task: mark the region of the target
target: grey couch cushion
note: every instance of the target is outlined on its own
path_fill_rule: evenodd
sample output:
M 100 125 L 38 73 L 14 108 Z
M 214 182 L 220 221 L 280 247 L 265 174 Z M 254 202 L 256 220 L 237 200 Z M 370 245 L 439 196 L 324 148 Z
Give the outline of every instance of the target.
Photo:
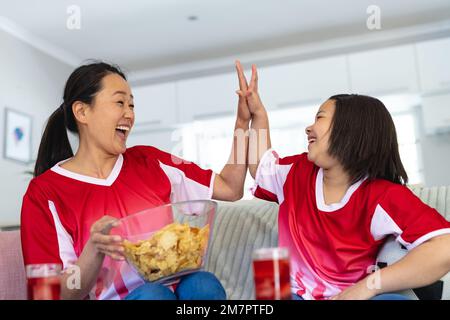
M 256 200 L 242 200 L 234 203 L 220 202 L 213 231 L 213 238 L 207 263 L 205 268 L 218 276 L 225 288 L 229 299 L 254 299 L 254 286 L 251 259 L 253 250 L 263 247 L 277 247 L 277 227 L 278 205 L 274 203 L 254 199 Z M 435 208 L 450 221 L 450 187 L 443 187 L 423 188 L 419 186 L 410 187 L 417 196 L 424 202 Z M 393 263 L 403 255 L 399 248 L 386 248 L 383 252 L 389 263 Z M 450 286 L 448 280 L 444 284 L 443 298 L 450 299 Z M 406 292 L 411 297 L 415 297 L 410 291 Z M 444 279 L 450 278 L 449 273 Z
M 228 299 L 238 300 L 239 299 L 254 299 L 254 288 L 252 266 L 252 252 L 257 248 L 277 246 L 277 220 L 278 206 L 277 204 L 259 200 L 244 200 L 233 203 L 220 202 L 213 230 L 213 236 L 210 251 L 206 265 L 206 270 L 214 273 L 220 279 L 226 290 Z

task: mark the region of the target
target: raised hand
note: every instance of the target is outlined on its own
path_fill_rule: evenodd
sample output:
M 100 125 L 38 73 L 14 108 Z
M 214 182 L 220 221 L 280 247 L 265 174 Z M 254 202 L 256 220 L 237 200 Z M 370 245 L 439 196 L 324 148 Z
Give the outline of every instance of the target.
M 265 151 L 271 148 L 271 143 L 270 136 L 268 115 L 260 98 L 258 90 L 258 76 L 256 66 L 252 64 L 252 74 L 250 82 L 248 85 L 241 65 L 239 61 L 236 61 L 236 68 L 238 73 L 240 88 L 237 92 L 240 98 L 240 102 L 244 107 L 244 97 L 251 120 L 251 129 L 249 132 L 249 140 L 247 156 L 249 171 L 253 178 L 255 178 L 257 168 L 261 158 Z
M 252 73 L 251 77 L 250 84 L 247 85 L 247 81 L 244 74 L 242 67 L 239 61 L 237 61 L 236 66 L 239 78 L 240 88 L 237 92 L 240 97 L 245 97 L 247 102 L 248 108 L 252 116 L 256 115 L 256 114 L 261 112 L 265 112 L 264 106 L 260 98 L 258 90 L 258 77 L 256 65 L 252 65 Z
M 242 121 L 249 122 L 251 118 L 251 113 L 248 106 L 246 97 L 248 89 L 248 85 L 244 74 L 243 71 L 241 63 L 237 60 L 235 63 L 235 65 L 238 77 L 239 83 L 239 90 L 236 91 L 239 97 L 238 103 L 238 107 L 237 118 Z

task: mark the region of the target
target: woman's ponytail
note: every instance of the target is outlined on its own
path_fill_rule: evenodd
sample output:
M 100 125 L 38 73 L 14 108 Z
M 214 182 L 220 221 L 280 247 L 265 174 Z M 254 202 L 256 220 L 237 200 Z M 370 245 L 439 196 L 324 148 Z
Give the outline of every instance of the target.
M 57 163 L 74 155 L 69 141 L 66 126 L 64 103 L 55 111 L 52 114 L 49 118 L 40 143 L 38 154 L 34 170 L 34 177 L 38 176 L 55 165 Z

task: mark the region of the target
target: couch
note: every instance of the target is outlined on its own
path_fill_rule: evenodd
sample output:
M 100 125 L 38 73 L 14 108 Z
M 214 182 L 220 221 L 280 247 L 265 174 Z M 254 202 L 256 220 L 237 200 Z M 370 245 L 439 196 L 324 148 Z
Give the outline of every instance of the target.
M 225 288 L 229 299 L 237 300 L 246 299 L 254 299 L 254 287 L 251 261 L 252 251 L 258 248 L 277 246 L 277 220 L 278 204 L 257 200 L 242 200 L 234 203 L 224 202 L 219 202 L 213 233 L 210 251 L 205 268 L 218 276 Z M 19 231 L 6 231 L 0 233 L 0 299 L 26 299 L 26 286 L 21 249 Z M 435 208 L 450 221 L 450 187 L 441 187 L 425 188 L 417 186 L 411 189 L 426 203 Z M 420 291 L 405 290 L 401 293 L 414 299 L 427 298 L 427 292 L 433 291 L 437 287 L 439 292 L 437 298 L 450 299 L 450 272 L 436 286 L 424 288 Z M 403 256 L 406 252 L 390 239 L 379 253 L 378 261 L 382 263 L 392 263 Z

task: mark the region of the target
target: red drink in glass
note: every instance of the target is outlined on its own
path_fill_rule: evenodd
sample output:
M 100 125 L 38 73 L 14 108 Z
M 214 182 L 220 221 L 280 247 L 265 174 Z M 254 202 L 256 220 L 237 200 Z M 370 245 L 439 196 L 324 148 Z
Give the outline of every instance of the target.
M 253 257 L 253 266 L 255 286 L 256 300 L 291 300 L 290 275 L 290 268 L 288 250 L 285 248 L 264 248 L 255 251 Z
M 33 264 L 26 266 L 27 278 L 27 284 L 28 300 L 60 300 L 60 293 L 61 265 L 57 264 Z

